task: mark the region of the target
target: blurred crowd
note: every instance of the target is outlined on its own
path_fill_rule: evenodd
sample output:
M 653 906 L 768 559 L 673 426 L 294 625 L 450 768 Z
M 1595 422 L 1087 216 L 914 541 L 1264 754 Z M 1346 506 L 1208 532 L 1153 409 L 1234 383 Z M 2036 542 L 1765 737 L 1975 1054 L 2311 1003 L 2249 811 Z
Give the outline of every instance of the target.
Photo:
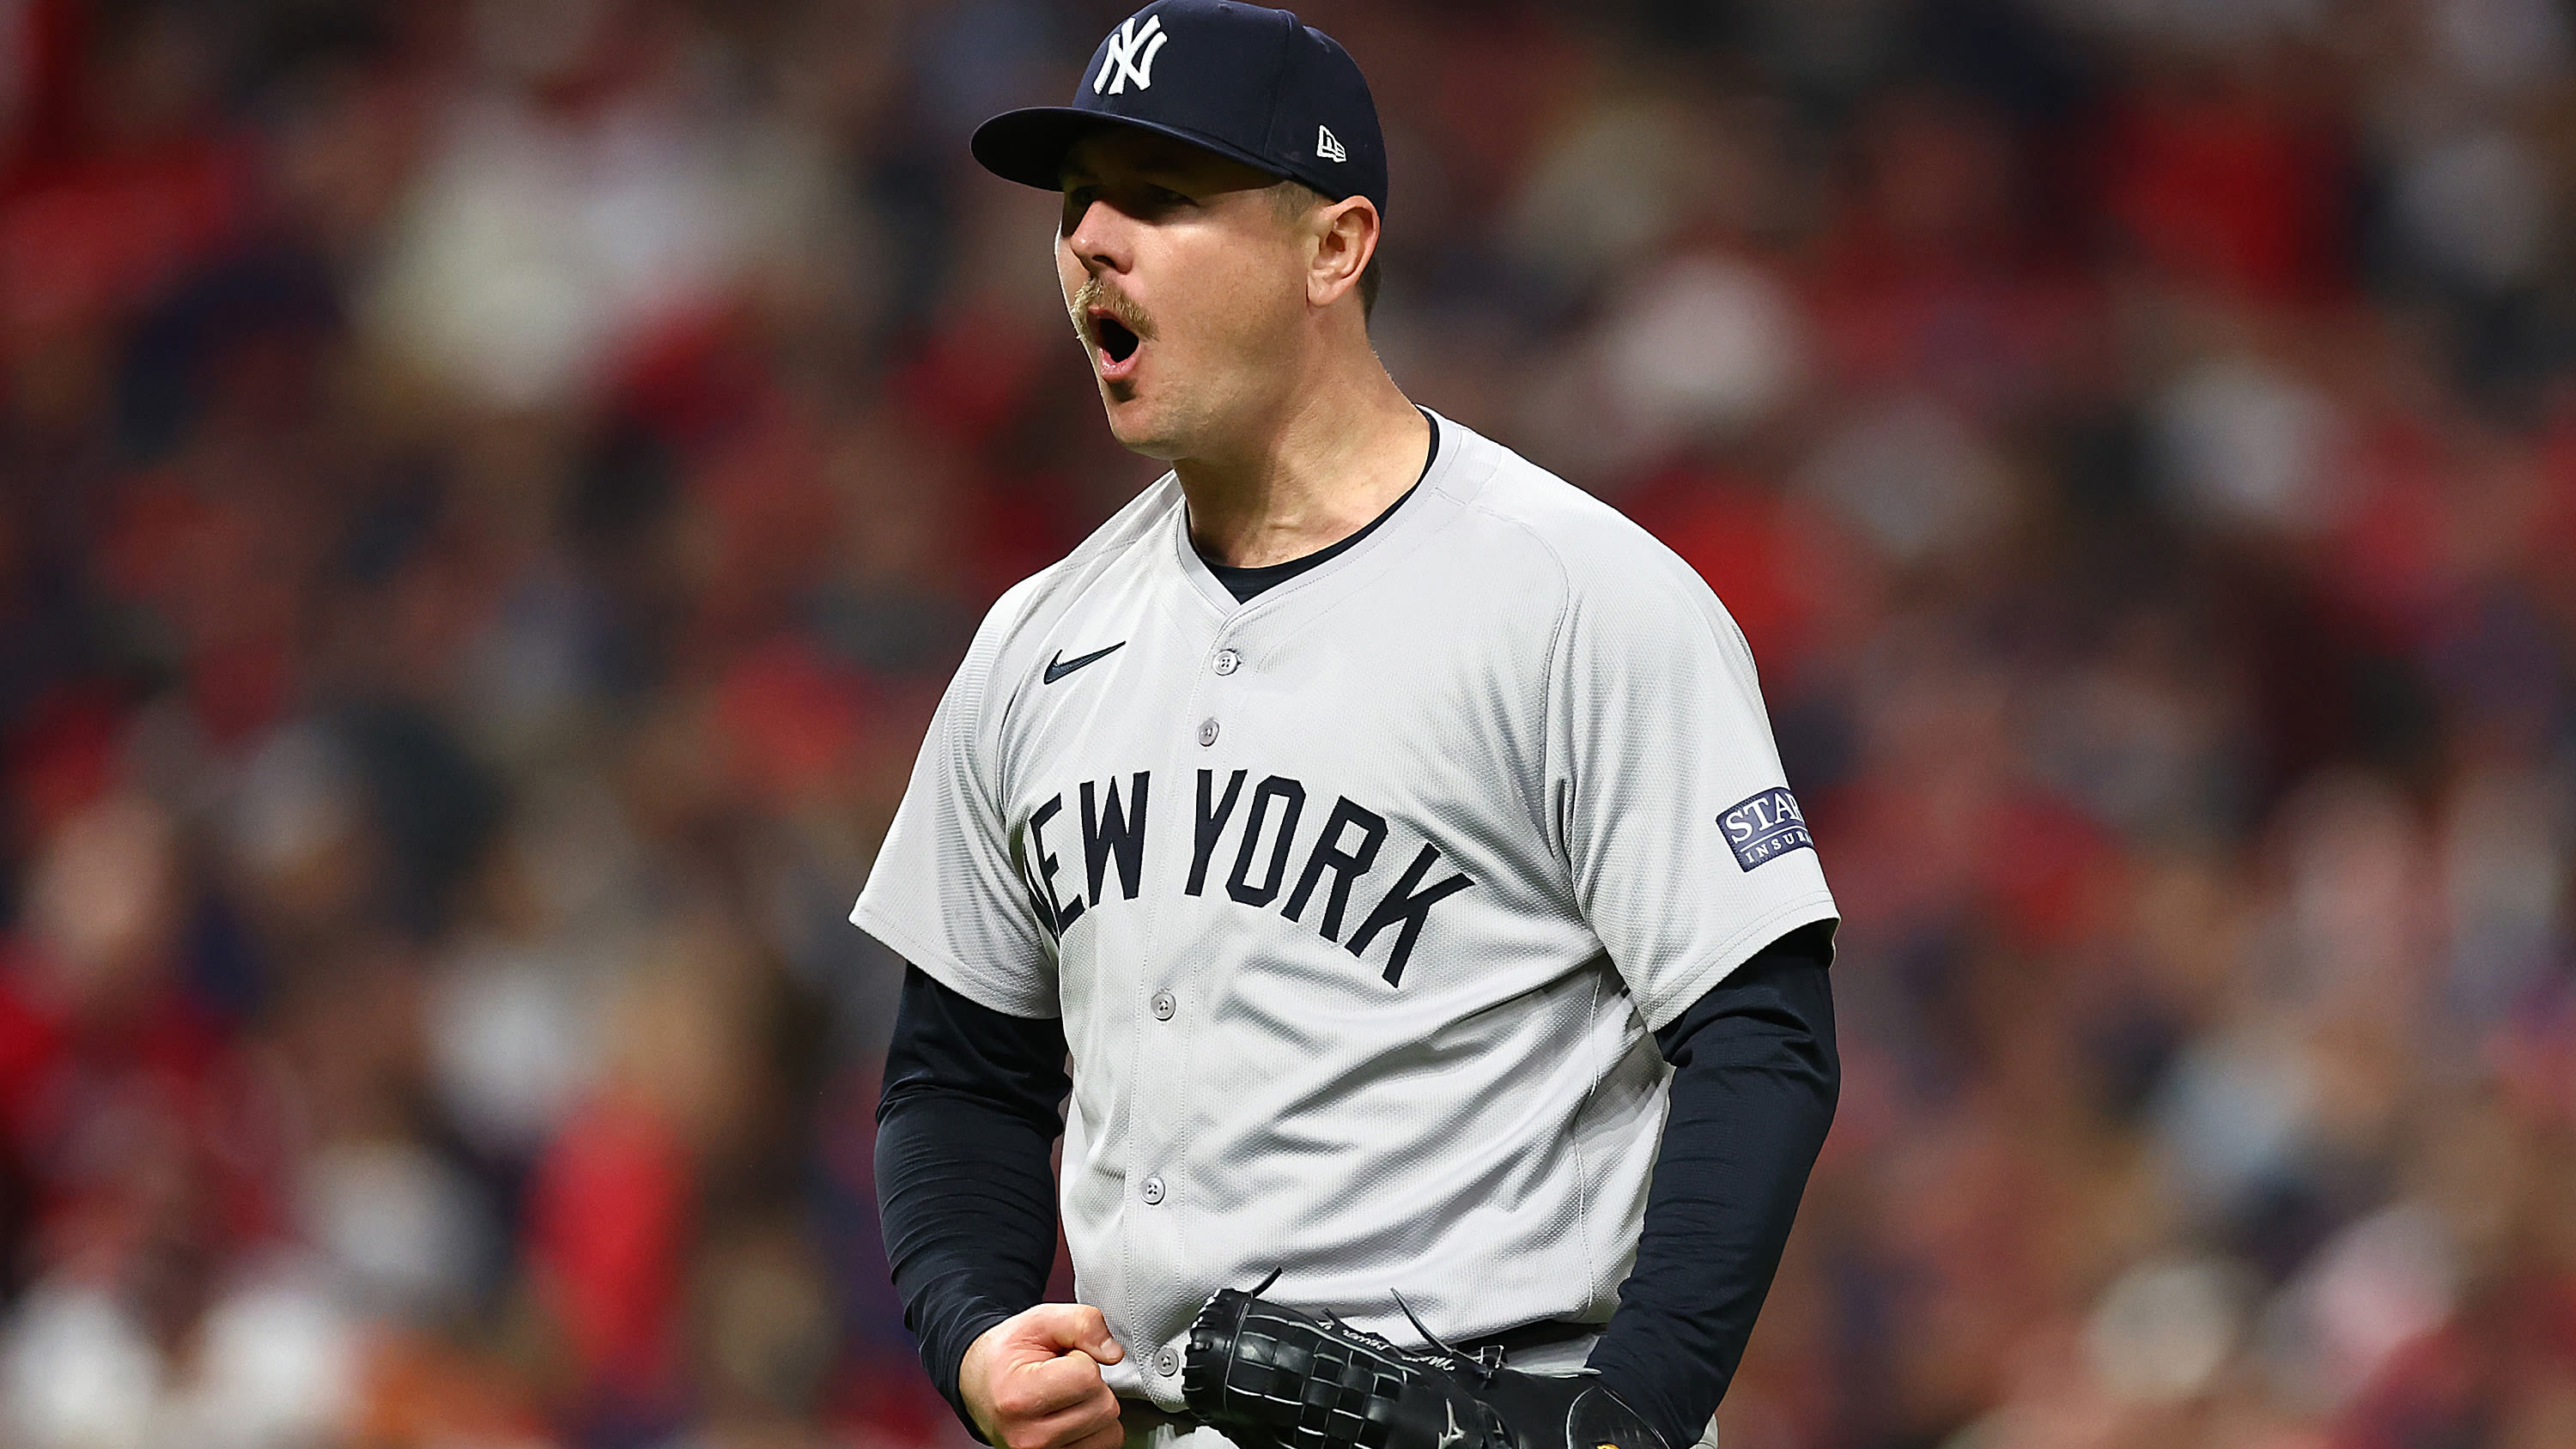
M 990 111 L 1069 93 L 1116 0 L 0 0 L 0 1441 L 16 1449 L 911 1449 L 967 1442 L 914 1365 L 874 1226 L 870 1115 L 896 965 L 844 924 L 936 696 L 984 605 L 1077 540 L 1157 471 L 1110 444 L 1046 262 L 1053 201 L 974 170 L 962 139 Z M 2554 1449 L 2576 1430 L 2576 16 L 2556 0 L 1329 0 L 1306 12 L 1356 53 L 1386 115 L 1394 178 L 1378 345 L 1409 392 L 1618 503 L 1702 570 L 1753 639 L 1782 747 L 1841 903 L 1842 1111 L 1723 1423 L 1727 1449 Z

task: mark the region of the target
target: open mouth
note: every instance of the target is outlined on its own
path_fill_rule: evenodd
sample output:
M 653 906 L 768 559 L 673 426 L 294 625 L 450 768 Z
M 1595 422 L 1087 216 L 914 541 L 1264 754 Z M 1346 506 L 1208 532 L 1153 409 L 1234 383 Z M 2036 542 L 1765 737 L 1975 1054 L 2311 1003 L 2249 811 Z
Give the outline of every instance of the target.
M 1114 317 L 1105 313 L 1096 313 L 1092 318 L 1093 331 L 1097 346 L 1112 365 L 1125 363 L 1135 354 L 1142 342 L 1134 331 Z

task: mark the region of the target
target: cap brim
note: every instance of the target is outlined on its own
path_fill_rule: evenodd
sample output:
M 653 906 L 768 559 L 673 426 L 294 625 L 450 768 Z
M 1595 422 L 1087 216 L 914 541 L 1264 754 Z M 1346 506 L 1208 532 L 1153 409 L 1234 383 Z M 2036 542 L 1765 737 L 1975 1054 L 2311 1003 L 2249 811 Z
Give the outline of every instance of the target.
M 1166 136 L 1231 159 L 1269 175 L 1287 177 L 1276 162 L 1214 139 L 1172 126 L 1073 107 L 1029 107 L 998 114 L 981 124 L 970 138 L 970 151 L 978 162 L 999 177 L 1043 190 L 1061 190 L 1061 172 L 1067 154 L 1082 137 L 1099 128 L 1114 126 Z

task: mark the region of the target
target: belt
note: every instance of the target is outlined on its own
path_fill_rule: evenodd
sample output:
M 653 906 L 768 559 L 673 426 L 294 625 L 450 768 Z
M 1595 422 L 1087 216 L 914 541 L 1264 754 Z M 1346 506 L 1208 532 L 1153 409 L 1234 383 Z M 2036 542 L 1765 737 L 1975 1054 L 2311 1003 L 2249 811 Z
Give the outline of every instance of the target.
M 1599 1337 L 1604 1325 L 1553 1320 L 1543 1320 L 1503 1331 L 1487 1337 L 1453 1345 L 1463 1356 L 1480 1357 L 1490 1353 L 1505 1359 L 1544 1348 L 1559 1346 Z

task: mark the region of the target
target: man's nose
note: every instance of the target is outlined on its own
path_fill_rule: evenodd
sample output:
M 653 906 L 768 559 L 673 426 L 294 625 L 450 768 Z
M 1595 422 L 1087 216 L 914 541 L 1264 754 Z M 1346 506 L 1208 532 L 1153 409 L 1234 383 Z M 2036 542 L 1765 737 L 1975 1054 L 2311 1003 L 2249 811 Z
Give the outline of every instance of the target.
M 1131 253 L 1127 235 L 1128 221 L 1105 201 L 1095 200 L 1088 205 L 1067 234 L 1067 242 L 1079 262 L 1092 273 L 1126 270 Z

